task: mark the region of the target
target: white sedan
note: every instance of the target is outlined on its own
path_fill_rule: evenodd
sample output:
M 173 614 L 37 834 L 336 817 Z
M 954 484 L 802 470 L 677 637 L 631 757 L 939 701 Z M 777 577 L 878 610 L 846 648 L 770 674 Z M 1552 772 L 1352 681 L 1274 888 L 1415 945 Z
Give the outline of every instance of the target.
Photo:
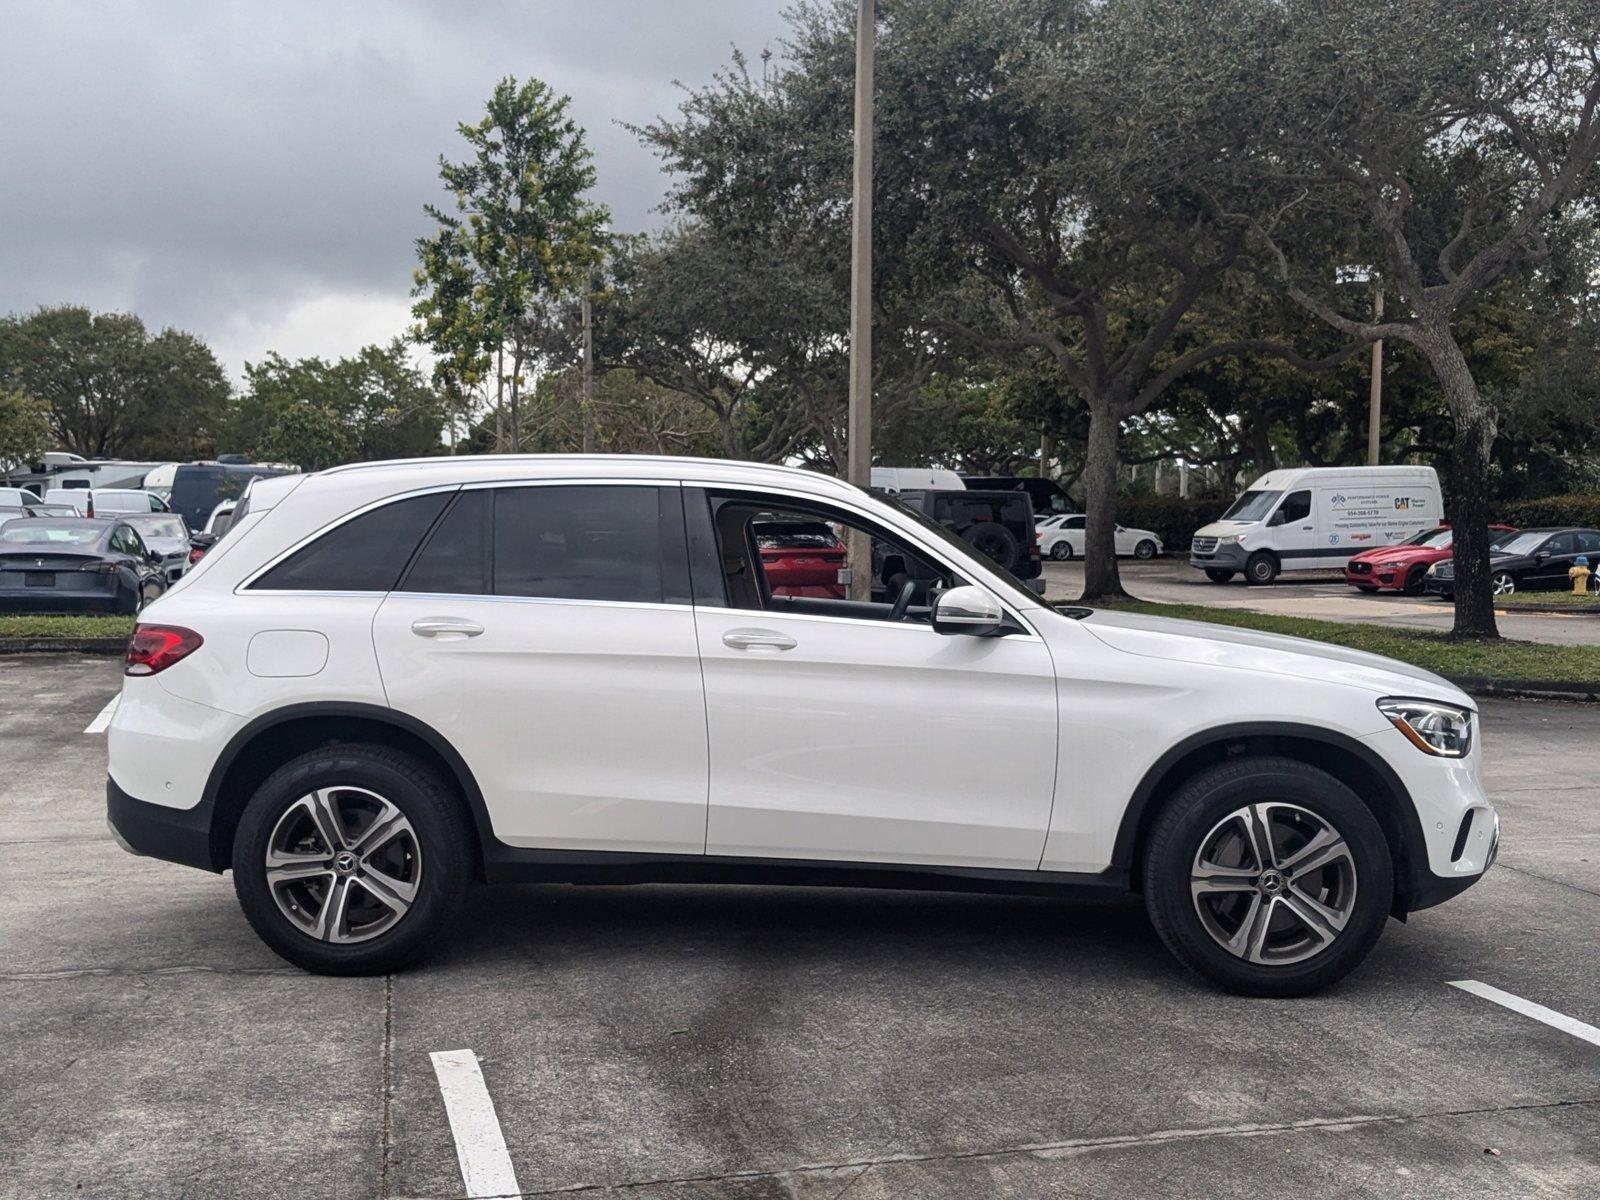
M 1077 514 L 1048 517 L 1038 522 L 1036 527 L 1042 554 L 1058 561 L 1066 561 L 1083 555 L 1085 539 L 1085 515 Z M 1117 525 L 1115 533 L 1115 553 L 1119 556 L 1131 556 L 1141 559 L 1149 559 L 1164 553 L 1164 544 L 1157 534 L 1151 531 Z

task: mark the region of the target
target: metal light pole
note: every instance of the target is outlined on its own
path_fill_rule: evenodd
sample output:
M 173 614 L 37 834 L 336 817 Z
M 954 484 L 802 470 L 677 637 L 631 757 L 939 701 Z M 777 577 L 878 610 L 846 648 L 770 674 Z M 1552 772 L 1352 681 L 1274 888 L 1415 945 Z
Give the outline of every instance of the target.
M 595 450 L 595 430 L 594 397 L 592 312 L 590 295 L 586 289 L 581 299 L 582 353 L 580 404 L 581 412 L 582 450 L 583 454 L 593 454 Z
M 848 412 L 847 481 L 861 488 L 870 487 L 872 384 L 872 216 L 875 0 L 858 0 L 854 110 L 854 168 L 853 172 L 850 361 Z M 872 562 L 870 540 L 863 532 L 852 531 L 849 548 L 851 599 L 870 598 Z
M 1372 346 L 1369 399 L 1368 465 L 1379 466 L 1381 421 L 1383 340 L 1377 339 Z M 1374 304 L 1374 324 L 1381 323 L 1383 315 L 1383 293 L 1381 289 L 1376 292 Z

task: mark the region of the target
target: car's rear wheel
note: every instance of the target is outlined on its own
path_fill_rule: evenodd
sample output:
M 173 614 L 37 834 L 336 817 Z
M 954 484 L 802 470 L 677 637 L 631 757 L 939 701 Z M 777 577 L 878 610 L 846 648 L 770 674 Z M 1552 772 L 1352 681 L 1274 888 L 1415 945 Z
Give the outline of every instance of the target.
M 471 830 L 453 793 L 429 767 L 407 754 L 380 746 L 352 745 L 314 750 L 287 763 L 263 781 L 247 804 L 234 839 L 232 862 L 236 892 L 249 923 L 269 946 L 287 960 L 314 972 L 344 975 L 386 973 L 422 955 L 458 909 L 472 874 Z
M 1144 560 L 1152 559 L 1157 553 L 1156 543 L 1149 539 L 1143 539 L 1135 546 L 1135 557 Z
M 1227 583 L 1234 577 L 1235 572 L 1231 570 L 1213 569 L 1206 569 L 1205 574 L 1210 581 L 1216 583 Z
M 1291 996 L 1312 993 L 1342 978 L 1363 961 L 1382 932 L 1393 897 L 1393 866 L 1387 843 L 1374 815 L 1349 788 L 1325 772 L 1293 759 L 1263 757 L 1232 761 L 1207 769 L 1184 784 L 1158 814 L 1145 854 L 1143 880 L 1147 909 L 1162 940 L 1181 962 L 1230 991 L 1256 996 Z
M 1073 548 L 1066 540 L 1062 539 L 1053 544 L 1050 551 L 1050 557 L 1057 561 L 1070 561 L 1073 557 Z

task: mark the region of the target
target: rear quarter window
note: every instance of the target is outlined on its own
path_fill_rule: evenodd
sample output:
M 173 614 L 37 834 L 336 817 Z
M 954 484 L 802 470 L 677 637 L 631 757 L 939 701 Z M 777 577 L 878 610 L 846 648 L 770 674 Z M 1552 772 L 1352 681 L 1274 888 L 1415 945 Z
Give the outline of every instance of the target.
M 252 590 L 294 590 L 346 592 L 388 592 L 394 588 L 403 570 L 449 500 L 450 492 L 441 492 L 390 502 L 345 521 L 277 564 L 250 585 Z

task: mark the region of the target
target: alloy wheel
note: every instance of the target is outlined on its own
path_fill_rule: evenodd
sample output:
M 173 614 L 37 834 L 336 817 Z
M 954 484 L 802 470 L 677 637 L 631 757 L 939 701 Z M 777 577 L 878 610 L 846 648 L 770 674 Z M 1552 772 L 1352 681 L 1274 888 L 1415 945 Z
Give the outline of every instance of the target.
M 293 802 L 276 823 L 268 840 L 264 869 L 268 888 L 281 914 L 303 932 L 321 941 L 340 943 L 361 942 L 379 936 L 404 918 L 415 900 L 421 880 L 422 860 L 420 844 L 411 822 L 396 805 L 371 790 L 336 785 L 312 791 Z
M 1500 596 L 1514 594 L 1516 587 L 1515 578 L 1506 572 L 1498 572 L 1492 576 L 1492 585 L 1493 595 Z
M 1324 818 L 1296 804 L 1262 801 L 1234 810 L 1213 826 L 1200 843 L 1191 868 L 1191 892 L 1195 909 L 1206 932 L 1228 953 L 1252 963 L 1277 966 L 1305 961 L 1329 947 L 1345 928 L 1353 912 L 1357 888 L 1356 864 L 1345 838 Z

